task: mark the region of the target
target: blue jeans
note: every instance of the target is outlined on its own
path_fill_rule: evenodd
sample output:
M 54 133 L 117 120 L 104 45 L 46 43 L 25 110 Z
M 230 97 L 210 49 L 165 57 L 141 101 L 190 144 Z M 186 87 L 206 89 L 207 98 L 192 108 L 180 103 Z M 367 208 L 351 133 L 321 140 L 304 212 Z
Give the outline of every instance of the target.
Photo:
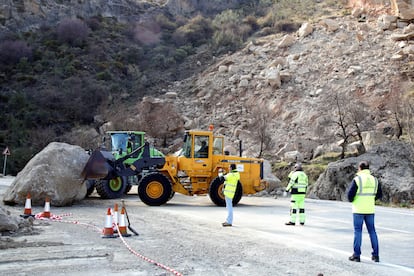
M 226 221 L 227 223 L 232 224 L 233 220 L 233 208 L 232 203 L 233 199 L 226 197 L 225 197 L 227 213 L 228 213 Z
M 372 256 L 379 256 L 379 248 L 377 235 L 376 233 L 374 220 L 375 216 L 374 214 L 359 214 L 353 213 L 354 235 L 354 240 L 353 244 L 354 252 L 354 256 L 361 256 L 362 230 L 364 220 L 369 234 L 372 248 L 373 249 Z

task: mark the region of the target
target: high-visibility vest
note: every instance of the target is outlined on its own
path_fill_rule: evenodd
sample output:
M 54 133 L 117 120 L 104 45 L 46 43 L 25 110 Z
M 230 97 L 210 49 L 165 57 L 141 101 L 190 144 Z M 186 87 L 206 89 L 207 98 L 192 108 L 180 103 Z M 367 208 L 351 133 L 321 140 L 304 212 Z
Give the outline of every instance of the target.
M 239 172 L 235 171 L 233 171 L 224 176 L 225 178 L 225 182 L 224 195 L 229 198 L 233 199 L 236 191 L 238 182 L 240 178 L 240 176 Z
M 308 184 L 308 176 L 302 171 L 296 171 L 291 175 L 290 176 L 290 180 L 287 189 L 292 191 L 292 194 L 306 194 L 306 192 Z
M 373 214 L 375 211 L 375 198 L 378 188 L 378 179 L 371 175 L 369 170 L 365 169 L 358 172 L 354 180 L 358 188 L 356 194 L 352 203 L 353 209 L 353 213 L 364 214 Z

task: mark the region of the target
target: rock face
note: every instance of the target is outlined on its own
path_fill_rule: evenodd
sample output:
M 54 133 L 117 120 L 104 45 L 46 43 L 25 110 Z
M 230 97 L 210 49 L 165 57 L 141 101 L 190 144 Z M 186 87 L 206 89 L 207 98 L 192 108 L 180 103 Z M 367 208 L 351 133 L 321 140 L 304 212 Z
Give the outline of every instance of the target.
M 347 201 L 346 192 L 352 180 L 356 173 L 359 162 L 366 159 L 370 164 L 370 170 L 373 175 L 377 177 L 382 186 L 383 192 L 383 197 L 382 201 L 389 203 L 410 203 L 414 202 L 414 186 L 411 184 L 414 183 L 414 167 L 412 163 L 413 157 L 409 152 L 412 152 L 407 144 L 400 142 L 392 142 L 390 141 L 373 147 L 370 151 L 360 156 L 330 163 L 327 169 L 311 187 L 308 194 L 312 198 Z
M 231 9 L 241 5 L 241 2 L 252 2 L 247 0 L 229 0 L 225 1 L 219 0 L 205 0 L 201 1 L 197 0 L 167 0 L 166 7 L 168 8 L 169 12 L 175 15 L 189 15 L 193 14 L 197 12 L 207 15 L 212 14 L 216 14 L 226 9 Z
M 79 17 L 86 18 L 94 16 L 114 17 L 121 21 L 127 21 L 138 20 L 144 13 L 149 14 L 153 11 L 151 7 L 156 7 L 159 5 L 141 1 L 116 0 L 112 1 L 81 0 L 77 1 L 72 0 L 66 1 L 56 1 L 46 0 L 42 1 L 28 0 L 21 0 L 17 1 L 13 0 L 6 0 L 0 2 L 0 33 L 7 31 L 26 31 L 31 29 L 38 28 L 43 24 L 51 25 L 55 24 L 64 18 L 74 18 Z
M 197 0 L 165 0 L 153 1 L 135 0 L 131 1 L 127 0 L 100 1 L 94 0 L 79 0 L 57 1 L 45 0 L 41 1 L 33 0 L 21 0 L 17 1 L 11 0 L 5 0 L 0 3 L 0 33 L 8 31 L 27 31 L 41 26 L 45 24 L 52 26 L 64 18 L 86 18 L 95 16 L 112 17 L 117 18 L 118 20 L 127 22 L 144 20 L 153 14 L 167 11 L 174 15 L 194 15 L 197 13 L 201 13 L 207 16 L 216 14 L 226 9 L 234 8 L 246 2 L 251 2 L 251 0 L 226 0 L 228 1 L 214 0 L 199 1 Z
M 412 64 L 413 55 L 409 52 L 414 41 L 399 43 L 392 39 L 396 35 L 400 36 L 411 32 L 412 25 L 390 30 L 391 25 L 397 27 L 397 17 L 392 17 L 389 28 L 377 23 L 378 17 L 369 15 L 366 22 L 360 22 L 357 18 L 349 16 L 312 23 L 307 23 L 288 39 L 283 35 L 271 35 L 252 40 L 240 51 L 228 54 L 217 59 L 215 63 L 199 74 L 170 86 L 167 92 L 176 92 L 178 96 L 175 103 L 185 118 L 191 121 L 185 123 L 205 130 L 211 124 L 216 125 L 215 131 L 230 141 L 242 140 L 246 148 L 243 153 L 249 156 L 257 156 L 261 146 L 254 137 L 255 129 L 251 127 L 256 107 L 269 112 L 272 119 L 267 124 L 273 145 L 265 151 L 276 160 L 283 160 L 286 152 L 298 151 L 306 159 L 311 158 L 320 145 L 328 145 L 327 149 L 334 147 L 339 141 L 335 140 L 336 126 L 328 121 L 335 116 L 335 106 L 328 101 L 337 92 L 347 103 L 356 100 L 371 113 L 373 126 L 364 130 L 373 132 L 363 137 L 379 137 L 385 133 L 388 139 L 397 132 L 394 119 L 389 116 L 392 112 L 390 104 L 391 93 L 394 81 L 404 77 L 399 75 L 401 64 Z M 331 114 L 329 118 L 322 114 Z
M 52 142 L 29 161 L 25 167 L 16 177 L 14 181 L 6 192 L 3 199 L 4 203 L 9 205 L 20 204 L 24 205 L 26 200 L 27 194 L 30 193 L 32 206 L 44 206 L 46 196 L 50 198 L 52 206 L 67 206 L 84 198 L 86 194 L 86 187 L 80 177 L 81 172 L 90 156 L 80 146 L 75 146 L 64 143 Z

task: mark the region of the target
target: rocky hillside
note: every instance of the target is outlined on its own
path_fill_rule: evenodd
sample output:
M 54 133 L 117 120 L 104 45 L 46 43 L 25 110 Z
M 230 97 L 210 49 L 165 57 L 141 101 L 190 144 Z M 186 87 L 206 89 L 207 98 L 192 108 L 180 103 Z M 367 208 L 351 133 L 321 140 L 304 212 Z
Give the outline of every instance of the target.
M 414 43 L 411 39 L 414 32 L 414 25 L 407 24 L 390 15 L 365 15 L 362 21 L 360 12 L 348 16 L 325 19 L 315 22 L 307 22 L 297 33 L 290 35 L 273 35 L 251 41 L 242 51 L 231 53 L 211 64 L 207 70 L 192 78 L 176 83 L 170 87 L 170 92 L 177 92 L 177 107 L 186 115 L 188 127 L 206 128 L 210 124 L 215 124 L 217 132 L 225 135 L 231 141 L 243 140 L 246 144 L 246 154 L 257 155 L 260 146 L 251 138 L 257 129 L 248 127 L 254 118 L 253 110 L 258 107 L 264 112 L 268 110 L 269 121 L 268 125 L 274 145 L 269 151 L 269 156 L 282 157 L 285 152 L 297 150 L 303 153 L 303 157 L 312 157 L 318 146 L 326 142 L 327 137 L 334 138 L 337 130 L 334 125 L 326 123 L 326 117 L 334 116 L 336 107 L 330 100 L 333 95 L 341 95 L 346 101 L 357 100 L 357 104 L 371 116 L 375 125 L 370 129 L 392 134 L 390 130 L 395 129 L 395 122 L 391 116 L 393 112 L 390 100 L 395 87 L 402 89 L 403 82 L 412 82 L 412 73 L 404 73 L 404 67 L 413 62 Z
M 122 22 L 130 22 L 139 21 L 166 10 L 173 15 L 185 15 L 190 16 L 198 13 L 202 13 L 206 15 L 214 15 L 226 9 L 230 9 L 253 1 L 249 0 L 242 1 L 238 0 L 224 1 L 216 0 L 201 1 L 189 0 L 127 0 L 105 1 L 88 0 L 76 1 L 36 1 L 32 0 L 24 1 L 7 0 L 0 2 L 0 33 L 11 31 L 26 31 L 39 28 L 43 25 L 52 25 L 57 23 L 63 18 L 71 18 L 75 17 L 86 18 L 99 15 L 105 17 L 111 17 L 116 18 Z
M 206 48 L 198 47 L 196 55 L 187 61 L 187 67 L 194 70 L 194 75 L 183 80 L 179 78 L 167 88 L 157 92 L 165 95 L 154 100 L 155 103 L 173 104 L 178 113 L 183 117 L 183 128 L 197 128 L 206 129 L 212 123 L 217 133 L 225 135 L 228 145 L 237 148 L 238 141 L 243 140 L 244 155 L 256 156 L 261 155 L 272 162 L 282 160 L 290 161 L 299 160 L 309 161 L 323 152 L 340 150 L 341 138 L 336 135 L 341 132 L 336 124 L 338 109 L 350 103 L 365 113 L 360 122 L 366 123 L 362 129 L 364 142 L 368 148 L 387 139 L 399 137 L 398 123 L 395 119 L 395 103 L 402 103 L 401 96 L 412 87 L 414 67 L 414 12 L 410 1 L 399 0 L 385 1 L 355 1 L 348 1 L 349 8 L 343 9 L 341 13 L 328 13 L 324 16 L 304 22 L 299 30 L 291 33 L 284 32 L 267 36 L 258 35 L 251 38 L 242 50 L 230 52 L 223 56 L 201 59 Z M 219 6 L 216 1 L 171 0 L 167 1 L 119 1 L 70 1 L 70 6 L 57 1 L 7 1 L 0 5 L 0 33 L 30 30 L 40 28 L 46 23 L 53 24 L 66 17 L 88 17 L 100 15 L 126 22 L 137 22 L 162 11 L 168 11 L 170 15 L 182 16 L 200 11 L 206 14 L 214 13 L 237 4 L 253 1 L 226 1 Z M 143 102 L 137 97 L 127 111 L 121 107 L 113 112 L 128 118 L 120 125 L 127 128 L 129 122 L 141 116 L 139 108 Z M 95 125 L 102 125 L 101 133 L 110 125 L 111 117 L 97 113 Z M 265 122 L 265 131 L 269 137 L 264 150 L 257 136 L 264 131 L 257 118 Z M 88 136 L 98 138 L 94 128 Z M 116 36 L 112 34 L 105 41 L 109 41 Z M 205 56 L 212 56 L 206 51 Z M 344 109 L 349 114 L 351 109 Z
M 334 134 L 339 130 L 327 121 L 335 115 L 335 107 L 331 99 L 339 94 L 344 102 L 354 101 L 368 112 L 374 126 L 362 130 L 378 130 L 392 135 L 395 131 L 395 122 L 390 115 L 394 112 L 389 104 L 394 92 L 406 89 L 402 84 L 410 82 L 412 77 L 414 47 L 412 42 L 414 27 L 409 24 L 414 17 L 407 1 L 393 1 L 385 6 L 383 1 L 348 1 L 348 5 L 353 5 L 352 15 L 334 16 L 304 23 L 298 32 L 287 35 L 283 33 L 252 39 L 242 50 L 211 60 L 193 60 L 193 67 L 208 68 L 187 79 L 172 84 L 166 92 L 177 95 L 175 105 L 184 118 L 185 128 L 204 128 L 213 123 L 218 132 L 225 135 L 232 143 L 242 139 L 245 144 L 245 154 L 258 155 L 261 150 L 254 137 L 257 130 L 252 126 L 259 109 L 266 115 L 267 131 L 272 133 L 265 152 L 268 156 L 278 159 L 286 152 L 299 151 L 302 159 L 312 159 L 319 145 L 338 142 Z M 51 24 L 65 17 L 88 17 L 99 14 L 108 17 L 115 17 L 121 21 L 140 21 L 165 8 L 174 15 L 192 14 L 196 11 L 211 13 L 253 1 L 227 1 L 219 6 L 216 1 L 171 0 L 167 1 L 130 1 L 120 0 L 107 2 L 93 1 L 71 1 L 70 5 L 52 1 L 8 1 L 0 7 L 1 27 L 2 32 L 38 28 L 46 23 Z M 130 109 L 132 114 L 137 111 Z

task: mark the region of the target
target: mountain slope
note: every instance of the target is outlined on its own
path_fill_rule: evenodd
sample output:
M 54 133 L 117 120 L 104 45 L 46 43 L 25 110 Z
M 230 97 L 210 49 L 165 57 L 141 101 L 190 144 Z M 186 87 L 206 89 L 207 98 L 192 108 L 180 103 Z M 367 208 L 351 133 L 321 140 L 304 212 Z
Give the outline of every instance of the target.
M 258 155 L 259 144 L 251 138 L 257 129 L 249 124 L 254 118 L 253 110 L 258 106 L 263 112 L 268 108 L 271 119 L 268 124 L 274 146 L 268 151 L 268 156 L 281 157 L 285 151 L 300 150 L 307 157 L 311 157 L 317 146 L 324 143 L 339 141 L 334 135 L 339 129 L 327 119 L 335 117 L 337 107 L 332 101 L 333 96 L 338 95 L 347 103 L 353 101 L 354 105 L 366 111 L 372 125 L 364 130 L 378 130 L 382 133 L 386 129 L 396 129 L 391 101 L 396 92 L 404 89 L 403 83 L 413 81 L 402 72 L 403 65 L 412 62 L 412 51 L 411 42 L 401 42 L 391 39 L 397 34 L 410 31 L 410 26 L 404 29 L 384 30 L 377 17 L 373 15 L 363 22 L 352 16 L 325 19 L 312 24 L 313 32 L 303 38 L 298 34 L 290 36 L 274 35 L 252 41 L 241 51 L 229 55 L 219 60 L 204 72 L 186 81 L 179 82 L 171 90 L 177 92 L 181 101 L 178 105 L 187 117 L 191 119 L 194 127 L 205 128 L 211 123 L 217 126 L 217 132 L 226 135 L 230 141 L 242 140 L 246 142 L 246 154 Z M 272 70 L 278 71 L 281 78 L 281 85 L 273 83 Z M 291 40 L 290 46 L 282 46 L 285 40 Z

